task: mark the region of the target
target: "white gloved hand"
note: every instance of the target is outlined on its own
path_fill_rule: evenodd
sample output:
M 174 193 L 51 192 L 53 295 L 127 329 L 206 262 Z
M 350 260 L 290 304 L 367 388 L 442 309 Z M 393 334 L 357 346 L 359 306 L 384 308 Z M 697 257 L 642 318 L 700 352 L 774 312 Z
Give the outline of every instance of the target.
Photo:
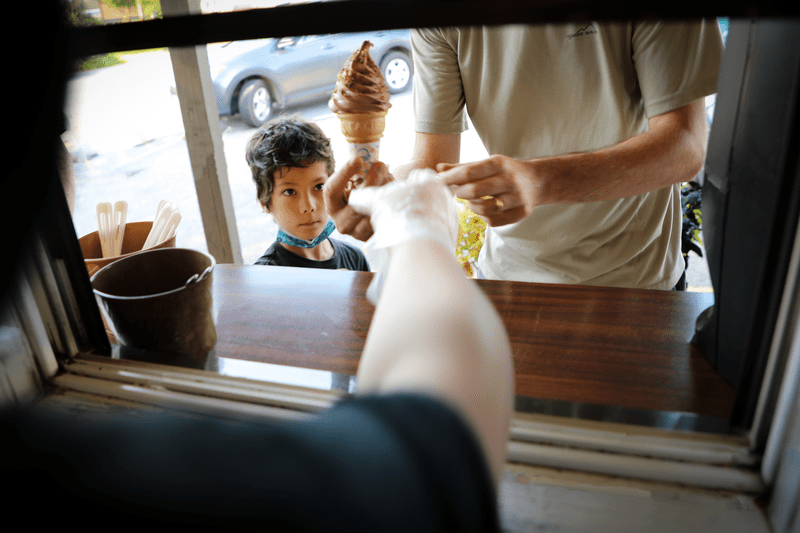
M 416 240 L 433 240 L 442 244 L 455 255 L 455 250 L 459 228 L 458 209 L 453 195 L 432 169 L 414 169 L 405 181 L 394 181 L 379 187 L 367 187 L 350 192 L 348 203 L 357 212 L 369 216 L 374 233 L 365 245 L 364 252 L 370 254 L 372 266 L 375 271 L 375 276 L 367 292 L 367 298 L 376 305 L 388 264 L 388 249 L 393 246 Z

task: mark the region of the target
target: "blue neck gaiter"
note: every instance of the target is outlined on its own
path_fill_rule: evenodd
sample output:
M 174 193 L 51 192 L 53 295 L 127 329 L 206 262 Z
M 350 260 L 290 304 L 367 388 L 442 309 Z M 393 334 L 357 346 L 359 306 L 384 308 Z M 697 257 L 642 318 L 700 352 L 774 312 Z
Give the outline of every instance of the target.
M 311 241 L 304 240 L 291 235 L 285 232 L 281 229 L 279 229 L 276 239 L 277 241 L 288 245 L 304 248 L 314 248 L 327 239 L 335 229 L 335 226 L 332 220 L 329 220 L 326 226 L 320 234 L 320 235 Z

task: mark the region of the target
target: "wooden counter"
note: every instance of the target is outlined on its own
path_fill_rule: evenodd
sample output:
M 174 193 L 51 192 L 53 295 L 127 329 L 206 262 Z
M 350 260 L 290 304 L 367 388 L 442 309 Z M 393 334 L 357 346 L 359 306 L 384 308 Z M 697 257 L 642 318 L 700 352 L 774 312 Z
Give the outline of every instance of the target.
M 728 417 L 733 403 L 735 391 L 690 343 L 697 314 L 714 302 L 712 294 L 476 280 L 497 308 L 510 336 L 515 365 L 517 396 L 658 411 L 678 411 L 714 417 Z M 318 369 L 354 376 L 374 309 L 364 296 L 373 274 L 367 273 L 263 266 L 217 265 L 214 281 L 218 308 L 218 357 Z

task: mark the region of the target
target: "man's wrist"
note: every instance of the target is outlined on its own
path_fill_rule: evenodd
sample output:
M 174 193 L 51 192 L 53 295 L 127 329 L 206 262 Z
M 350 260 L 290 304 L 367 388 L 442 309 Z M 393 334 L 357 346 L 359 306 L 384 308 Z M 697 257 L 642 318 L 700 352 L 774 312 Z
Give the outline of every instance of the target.
M 584 153 L 574 153 L 557 156 L 540 158 L 525 161 L 535 188 L 535 205 L 560 204 L 571 204 L 601 200 L 602 189 L 592 185 L 592 180 L 600 175 L 607 175 L 598 170 L 598 161 L 602 159 L 602 155 L 598 152 L 588 152 Z

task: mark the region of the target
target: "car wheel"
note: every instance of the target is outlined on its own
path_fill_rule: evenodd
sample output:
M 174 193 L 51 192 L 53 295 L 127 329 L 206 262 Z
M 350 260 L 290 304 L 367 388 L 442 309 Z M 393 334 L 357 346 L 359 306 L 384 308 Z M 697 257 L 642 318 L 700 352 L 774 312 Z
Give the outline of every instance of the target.
M 252 126 L 259 127 L 265 123 L 272 116 L 273 101 L 266 84 L 262 79 L 256 79 L 247 82 L 243 87 L 240 93 L 239 100 L 239 112 L 243 120 Z
M 413 75 L 413 63 L 410 57 L 403 52 L 391 52 L 384 57 L 380 65 L 381 71 L 385 79 L 390 93 L 394 94 L 402 92 L 410 86 Z

